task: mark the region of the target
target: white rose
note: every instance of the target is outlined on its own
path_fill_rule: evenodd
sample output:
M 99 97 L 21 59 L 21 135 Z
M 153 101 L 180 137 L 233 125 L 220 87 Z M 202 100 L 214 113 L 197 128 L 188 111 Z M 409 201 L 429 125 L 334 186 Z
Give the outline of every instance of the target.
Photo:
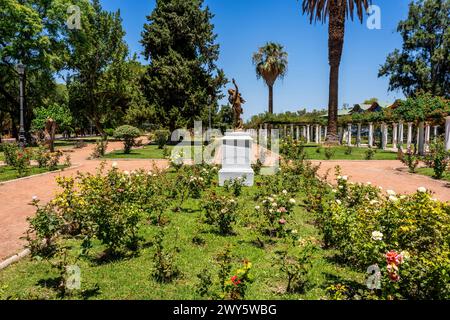
M 255 206 L 255 210 L 260 210 L 260 206 Z
M 343 203 L 338 199 L 337 198 L 336 202 L 339 206 L 340 205 Z
M 420 187 L 416 190 L 420 193 L 426 193 L 427 191 L 428 190 L 424 187 Z
M 282 193 L 286 195 L 288 193 L 287 190 L 283 190 Z
M 393 202 L 397 202 L 398 200 L 398 198 L 394 196 L 389 196 L 389 201 Z
M 387 190 L 387 194 L 391 196 L 396 196 L 396 192 L 392 190 Z
M 112 168 L 117 168 L 118 167 L 118 163 L 117 162 L 113 162 L 112 164 Z
M 288 201 L 292 204 L 295 204 L 296 202 L 296 200 L 292 198 Z
M 373 233 L 372 231 L 372 239 L 376 241 L 381 241 L 383 239 L 383 235 L 382 233 L 378 231 L 374 231 Z

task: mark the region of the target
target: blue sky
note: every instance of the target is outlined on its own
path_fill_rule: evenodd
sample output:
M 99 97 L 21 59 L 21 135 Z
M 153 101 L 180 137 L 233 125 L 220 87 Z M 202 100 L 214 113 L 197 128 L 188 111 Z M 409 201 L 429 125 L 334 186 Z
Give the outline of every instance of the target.
M 311 109 L 323 109 L 328 105 L 328 42 L 327 26 L 319 23 L 310 25 L 308 19 L 300 13 L 300 3 L 295 0 L 205 0 L 205 5 L 208 5 L 215 16 L 213 20 L 221 49 L 218 64 L 225 72 L 229 79 L 235 78 L 247 102 L 244 106 L 244 118 L 248 119 L 253 115 L 266 111 L 268 91 L 262 80 L 257 80 L 251 58 L 254 51 L 268 41 L 278 42 L 284 46 L 289 55 L 289 66 L 288 73 L 284 80 L 278 81 L 274 90 L 274 112 L 294 111 L 304 108 Z M 379 66 L 384 63 L 386 56 L 396 48 L 400 48 L 402 44 L 400 35 L 395 32 L 398 22 L 407 17 L 409 0 L 373 0 L 373 4 L 378 5 L 381 9 L 381 30 L 369 30 L 366 26 L 366 20 L 362 25 L 357 21 L 347 23 L 344 50 L 340 74 L 339 105 L 359 103 L 368 98 L 376 97 L 383 102 L 390 102 L 403 97 L 402 92 L 388 92 L 388 79 L 377 77 Z M 107 10 L 121 10 L 127 41 L 131 52 L 142 53 L 142 48 L 139 42 L 146 17 L 155 7 L 155 0 L 101 0 L 103 7 Z

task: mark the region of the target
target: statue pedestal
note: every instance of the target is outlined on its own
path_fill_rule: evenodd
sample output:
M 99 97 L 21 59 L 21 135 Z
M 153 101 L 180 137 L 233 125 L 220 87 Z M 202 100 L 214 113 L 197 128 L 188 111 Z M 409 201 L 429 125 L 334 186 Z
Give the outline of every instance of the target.
M 222 168 L 219 172 L 219 185 L 223 187 L 225 181 L 239 178 L 243 178 L 245 186 L 253 186 L 254 182 L 254 172 L 251 166 L 251 153 L 253 140 L 249 134 L 245 132 L 228 132 L 222 139 Z

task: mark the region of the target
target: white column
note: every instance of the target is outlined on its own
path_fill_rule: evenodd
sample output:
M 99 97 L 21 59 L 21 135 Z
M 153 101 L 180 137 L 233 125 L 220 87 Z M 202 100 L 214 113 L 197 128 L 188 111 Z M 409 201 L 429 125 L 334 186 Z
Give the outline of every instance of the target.
M 358 123 L 357 126 L 357 142 L 356 140 L 357 147 L 361 147 L 361 123 Z
M 425 137 L 424 130 L 425 132 L 424 126 L 424 122 L 420 122 L 418 128 L 418 137 L 417 141 L 418 145 L 418 149 L 419 155 L 424 155 L 425 153 Z
M 283 138 L 286 138 L 287 134 L 287 125 L 284 125 L 283 130 L 284 130 L 284 134 Z
M 347 133 L 348 131 L 347 141 L 347 145 L 350 146 L 352 145 L 352 125 L 350 122 L 348 125 Z
M 290 130 L 290 135 L 292 139 L 295 139 L 294 129 L 294 125 L 292 124 L 291 123 Z
M 322 141 L 322 127 L 320 124 L 318 130 L 319 134 L 318 139 L 320 144 Z
M 408 126 L 407 139 L 407 149 L 411 149 L 412 139 L 412 125 L 414 125 L 410 122 L 408 122 Z
M 433 128 L 434 134 L 433 132 L 434 139 L 435 144 L 437 142 L 438 132 L 438 127 L 440 126 L 434 126 Z
M 388 139 L 388 129 L 387 124 L 383 123 L 381 124 L 382 140 L 382 149 L 386 151 Z
M 325 126 L 324 131 L 324 140 L 328 139 L 327 138 L 327 132 L 328 128 L 329 127 Z
M 319 125 L 315 125 L 315 143 L 319 143 Z
M 369 123 L 369 134 L 368 141 L 368 145 L 371 149 L 373 146 L 373 132 L 374 126 L 373 128 L 373 123 Z
M 445 142 L 446 150 L 449 151 L 450 149 L 450 116 L 448 116 L 447 118 L 446 116 L 445 133 Z
M 403 122 L 399 122 L 398 136 L 398 140 L 400 149 L 403 149 L 404 133 L 404 127 Z
M 393 123 L 393 136 L 392 138 L 393 148 L 397 149 L 398 143 L 398 125 L 397 123 Z
M 425 130 L 425 151 L 428 152 L 430 148 L 431 140 L 430 141 L 431 133 L 431 127 L 429 123 L 426 123 Z
M 303 126 L 302 129 L 303 134 L 303 138 L 306 139 L 307 135 L 307 130 L 306 126 Z
M 310 134 L 310 125 L 307 125 L 306 128 L 307 128 L 306 133 L 306 139 L 307 143 L 310 143 L 310 137 L 311 139 Z

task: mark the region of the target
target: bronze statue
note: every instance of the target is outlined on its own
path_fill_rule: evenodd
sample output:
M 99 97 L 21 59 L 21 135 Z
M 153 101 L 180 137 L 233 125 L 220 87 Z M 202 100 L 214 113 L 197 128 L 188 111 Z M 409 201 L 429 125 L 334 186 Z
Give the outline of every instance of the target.
M 243 104 L 247 103 L 246 102 L 242 97 L 238 87 L 235 81 L 235 79 L 231 79 L 235 87 L 235 90 L 231 89 L 228 90 L 229 96 L 229 101 L 232 106 L 233 114 L 233 125 L 235 130 L 242 130 L 243 128 L 243 121 L 241 116 L 243 113 L 242 103 Z

